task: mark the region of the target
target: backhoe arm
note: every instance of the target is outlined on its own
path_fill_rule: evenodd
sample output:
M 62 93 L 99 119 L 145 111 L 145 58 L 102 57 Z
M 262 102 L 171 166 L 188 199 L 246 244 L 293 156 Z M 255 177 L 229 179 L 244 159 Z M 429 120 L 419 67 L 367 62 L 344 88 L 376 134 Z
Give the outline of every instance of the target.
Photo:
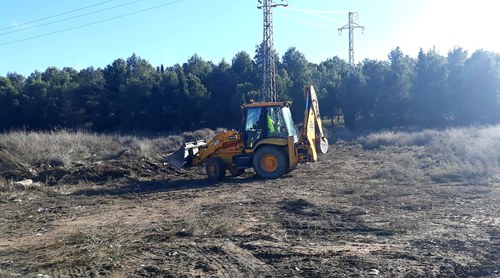
M 307 86 L 304 90 L 304 94 L 306 102 L 305 112 L 304 117 L 304 124 L 301 133 L 300 137 L 299 144 L 307 149 L 307 155 L 308 161 L 317 161 L 317 152 L 326 153 L 328 150 L 328 141 L 324 134 L 320 115 L 318 99 L 315 91 L 313 86 Z

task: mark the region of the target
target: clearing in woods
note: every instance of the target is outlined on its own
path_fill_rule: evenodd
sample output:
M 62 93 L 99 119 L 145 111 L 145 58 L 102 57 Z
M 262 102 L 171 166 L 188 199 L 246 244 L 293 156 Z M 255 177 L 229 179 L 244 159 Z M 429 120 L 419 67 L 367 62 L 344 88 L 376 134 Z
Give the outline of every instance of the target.
M 303 165 L 280 179 L 263 181 L 248 170 L 243 176 L 214 183 L 208 182 L 201 168 L 178 171 L 157 161 L 136 159 L 125 154 L 103 163 L 78 165 L 70 170 L 51 170 L 45 173 L 45 182 L 26 186 L 3 185 L 0 202 L 0 277 L 295 277 L 386 276 L 401 277 L 464 276 L 500 276 L 500 183 L 498 178 L 464 180 L 435 178 L 425 174 L 436 163 L 425 146 L 365 149 L 359 144 L 340 142 L 331 146 L 328 154 L 320 156 L 320 162 Z

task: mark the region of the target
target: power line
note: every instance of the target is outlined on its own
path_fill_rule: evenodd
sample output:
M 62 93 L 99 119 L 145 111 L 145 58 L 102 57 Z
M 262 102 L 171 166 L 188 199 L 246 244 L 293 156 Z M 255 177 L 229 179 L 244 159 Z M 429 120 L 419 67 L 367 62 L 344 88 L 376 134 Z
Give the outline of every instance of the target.
M 121 7 L 139 2 L 143 1 L 145 0 L 136 0 L 134 1 L 133 1 L 118 5 L 87 13 L 57 20 L 37 25 L 22 29 L 1 33 L 0 32 L 0 36 L 18 32 L 20 32 L 33 29 L 44 26 L 69 20 L 94 14 L 105 11 Z
M 299 12 L 315 17 L 328 21 L 333 22 L 340 23 L 344 23 L 344 21 L 334 19 L 330 17 L 325 16 L 320 14 L 304 11 L 299 11 Z M 295 11 L 297 10 L 293 10 L 291 11 Z
M 309 13 L 324 14 L 346 14 L 349 12 L 345 11 L 331 11 L 315 10 L 301 9 L 289 7 L 286 7 L 286 9 L 294 11 Z
M 288 15 L 281 13 L 274 13 L 278 15 L 303 23 L 314 26 L 319 27 L 326 28 L 330 29 L 335 27 L 332 26 L 323 24 L 311 21 L 305 20 L 304 19 Z
M 284 8 L 287 10 L 297 12 L 305 14 L 328 21 L 338 23 L 344 23 L 344 21 L 334 19 L 330 17 L 323 15 L 324 14 L 347 14 L 347 12 L 341 11 L 334 11 L 312 10 L 304 9 L 292 8 L 288 6 Z M 326 27 L 330 28 L 331 27 L 323 24 L 316 23 L 298 18 L 290 16 L 287 17 L 312 25 L 317 25 L 321 27 Z
M 309 14 L 312 16 L 323 19 L 327 21 L 339 23 L 343 23 L 343 21 L 334 19 L 324 16 L 317 14 Z
M 148 11 L 159 8 L 177 3 L 184 1 L 185 0 L 178 0 L 174 1 L 159 5 L 155 6 L 145 9 L 122 15 L 93 22 L 61 30 L 44 34 L 14 41 L 4 43 L 0 43 L 0 46 L 8 45 L 21 42 L 48 36 L 52 35 L 81 28 L 101 23 L 117 19 L 136 14 Z
M 17 24 L 13 26 L 3 27 L 5 28 L 0 28 L 0 31 L 10 29 L 29 24 L 34 23 L 48 19 L 71 13 L 82 10 L 101 5 L 111 2 L 116 1 L 114 0 L 110 0 L 102 2 L 76 9 L 61 13 L 46 17 L 34 20 L 24 23 Z

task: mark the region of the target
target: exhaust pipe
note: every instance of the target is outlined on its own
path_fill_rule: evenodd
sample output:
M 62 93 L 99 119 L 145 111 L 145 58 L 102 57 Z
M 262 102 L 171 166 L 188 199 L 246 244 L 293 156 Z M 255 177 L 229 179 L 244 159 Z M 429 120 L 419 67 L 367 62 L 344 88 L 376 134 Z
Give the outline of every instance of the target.
M 176 151 L 166 157 L 166 161 L 173 166 L 178 170 L 185 166 L 191 166 L 190 164 L 192 160 L 198 152 L 200 148 L 208 143 L 204 140 L 199 141 L 187 142 L 182 144 L 182 146 Z

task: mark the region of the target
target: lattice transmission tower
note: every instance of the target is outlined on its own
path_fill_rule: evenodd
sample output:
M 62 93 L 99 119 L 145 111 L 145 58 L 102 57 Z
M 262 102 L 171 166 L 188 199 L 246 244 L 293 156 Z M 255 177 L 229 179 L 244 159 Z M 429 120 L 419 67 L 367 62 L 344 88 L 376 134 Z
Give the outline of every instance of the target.
M 356 12 L 349 12 L 348 15 L 348 24 L 347 24 L 342 27 L 337 29 L 340 35 L 342 31 L 347 29 L 349 33 L 349 64 L 350 66 L 354 66 L 354 29 L 358 28 L 362 29 L 362 33 L 364 31 L 365 27 L 354 22 L 354 19 L 358 19 L 358 13 Z
M 271 101 L 273 102 L 277 100 L 277 96 L 275 78 L 275 62 L 273 52 L 274 47 L 273 40 L 273 23 L 272 8 L 280 6 L 288 6 L 288 3 L 278 3 L 280 4 L 273 3 L 273 0 L 258 0 L 259 4 L 262 4 L 258 8 L 263 10 L 263 41 L 262 48 L 263 54 L 263 84 L 261 100 L 264 101 Z

